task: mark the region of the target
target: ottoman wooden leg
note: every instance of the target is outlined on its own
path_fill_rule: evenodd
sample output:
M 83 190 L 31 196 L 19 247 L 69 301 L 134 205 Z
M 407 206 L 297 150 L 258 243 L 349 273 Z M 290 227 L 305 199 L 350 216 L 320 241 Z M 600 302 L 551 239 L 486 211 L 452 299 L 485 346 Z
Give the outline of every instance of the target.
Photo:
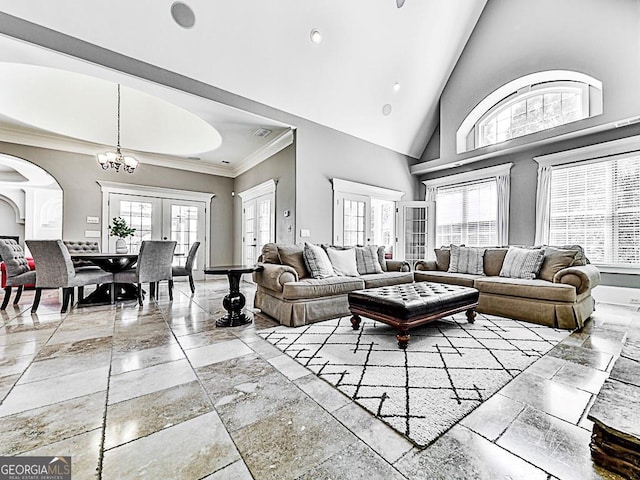
M 466 311 L 466 316 L 469 323 L 474 323 L 476 315 L 475 309 L 473 308 Z
M 352 328 L 355 330 L 358 330 L 360 326 L 361 319 L 359 315 L 355 313 L 353 313 L 351 319 Z
M 401 330 L 396 336 L 396 337 L 398 341 L 398 345 L 400 349 L 406 349 L 408 345 L 410 338 L 410 336 L 406 330 Z

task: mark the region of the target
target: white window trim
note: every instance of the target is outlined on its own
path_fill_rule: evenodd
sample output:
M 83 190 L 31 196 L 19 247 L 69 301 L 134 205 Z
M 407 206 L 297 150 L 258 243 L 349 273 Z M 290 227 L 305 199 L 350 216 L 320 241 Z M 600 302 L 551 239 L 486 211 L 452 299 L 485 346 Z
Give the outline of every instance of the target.
M 105 181 L 96 181 L 100 186 L 102 193 L 102 247 L 105 252 L 108 248 L 108 235 L 109 197 L 111 193 L 120 194 L 151 197 L 204 202 L 205 206 L 205 263 L 208 264 L 210 255 L 211 210 L 211 200 L 215 197 L 214 193 L 192 191 L 169 188 Z
M 334 197 L 336 192 L 350 194 L 362 195 L 384 200 L 396 201 L 400 201 L 405 194 L 405 192 L 356 182 L 354 182 L 337 178 L 332 178 Z
M 262 183 L 243 191 L 238 194 L 243 201 L 248 201 L 256 198 L 263 195 L 271 194 L 275 194 L 277 182 L 273 178 Z
M 497 104 L 514 93 L 526 87 L 545 82 L 560 81 L 573 81 L 586 84 L 602 92 L 602 82 L 588 75 L 579 72 L 564 70 L 550 70 L 548 71 L 536 72 L 513 80 L 500 87 L 488 95 L 476 105 L 462 122 L 456 133 L 456 153 L 461 154 L 473 149 L 467 149 L 467 137 L 479 120 Z M 590 111 L 589 116 L 593 116 Z
M 513 163 L 508 163 L 476 170 L 425 181 L 421 182 L 426 186 L 426 193 L 425 200 L 433 202 L 435 199 L 435 193 L 438 187 L 447 186 L 489 179 L 491 178 L 510 177 L 510 173 Z M 504 244 L 508 244 L 509 208 L 509 204 L 507 200 L 507 204 L 502 206 L 498 205 L 499 214 L 498 217 L 498 242 Z M 437 218 L 428 224 L 428 245 L 435 245 L 436 235 L 436 226 Z M 509 197 L 510 187 L 504 191 L 504 197 Z M 500 203 L 501 193 L 498 190 L 498 200 Z
M 509 175 L 512 167 L 514 163 L 508 163 L 490 167 L 461 173 L 424 181 L 422 183 L 428 188 L 453 185 L 461 183 L 465 183 L 474 181 L 487 179 L 504 175 Z
M 532 157 L 538 164 L 538 189 L 536 195 L 536 243 L 545 243 L 549 240 L 539 232 L 542 219 L 538 218 L 542 215 L 547 223 L 546 229 L 548 234 L 549 211 L 549 199 L 541 203 L 540 195 L 542 190 L 546 190 L 546 196 L 550 195 L 550 190 L 546 188 L 542 189 L 540 185 L 540 178 L 544 170 L 548 171 L 555 167 L 576 163 L 593 163 L 620 158 L 640 153 L 640 134 L 620 139 L 540 156 Z M 615 265 L 596 264 L 601 272 L 606 273 L 640 275 L 640 267 L 627 267 Z M 540 212 L 541 207 L 548 210 L 545 212 Z

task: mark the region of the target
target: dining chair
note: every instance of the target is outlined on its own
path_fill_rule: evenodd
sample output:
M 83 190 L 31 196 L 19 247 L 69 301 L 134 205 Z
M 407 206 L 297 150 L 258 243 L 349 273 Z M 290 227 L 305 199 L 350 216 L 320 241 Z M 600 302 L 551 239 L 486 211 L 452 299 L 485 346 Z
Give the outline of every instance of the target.
M 187 256 L 186 261 L 184 266 L 172 266 L 172 276 L 175 277 L 184 276 L 188 276 L 189 280 L 189 283 L 192 294 L 195 293 L 195 287 L 192 272 L 196 254 L 200 244 L 200 242 L 196 241 L 191 246 Z M 173 280 L 170 280 L 171 286 L 173 286 Z
M 172 268 L 173 257 L 176 246 L 176 241 L 165 241 L 147 240 L 142 241 L 138 255 L 138 258 L 135 269 L 131 269 L 115 273 L 114 278 L 114 283 L 133 283 L 137 284 L 138 290 L 138 302 L 141 307 L 143 304 L 143 298 L 142 283 L 150 283 L 150 298 L 155 298 L 158 287 L 160 281 L 167 280 L 169 289 L 169 298 L 173 301 Z
M 12 287 L 16 286 L 18 287 L 13 304 L 17 305 L 21 297 L 24 286 L 34 284 L 36 280 L 36 271 L 30 269 L 22 247 L 15 240 L 9 239 L 0 239 L 0 256 L 4 262 L 7 276 L 4 298 L 0 310 L 5 310 L 10 299 Z
M 71 255 L 78 253 L 100 253 L 100 246 L 98 242 L 94 241 L 81 241 L 63 240 L 64 244 Z M 93 263 L 87 260 L 71 258 L 76 272 L 90 270 L 98 271 L 101 269 Z M 83 291 L 84 287 L 80 286 L 78 288 L 78 297 L 83 298 Z
M 113 283 L 113 274 L 100 269 L 80 270 L 76 271 L 68 251 L 62 240 L 27 240 L 27 244 L 34 258 L 38 274 L 36 278 L 36 291 L 31 313 L 36 313 L 40 301 L 42 289 L 49 288 L 63 288 L 63 301 L 61 313 L 65 313 L 74 295 L 74 288 L 103 283 Z M 78 301 L 82 300 L 83 291 L 80 287 L 78 294 Z

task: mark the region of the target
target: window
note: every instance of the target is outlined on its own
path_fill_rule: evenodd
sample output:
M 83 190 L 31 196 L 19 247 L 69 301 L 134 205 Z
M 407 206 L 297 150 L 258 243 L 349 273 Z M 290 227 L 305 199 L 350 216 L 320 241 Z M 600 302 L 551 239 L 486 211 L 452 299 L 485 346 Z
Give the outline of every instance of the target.
M 426 190 L 426 200 L 435 202 L 435 222 L 428 226 L 429 250 L 445 245 L 454 244 L 472 246 L 508 245 L 509 228 L 510 176 L 511 163 L 476 170 L 425 181 Z
M 496 179 L 493 178 L 467 184 L 439 187 L 436 194 L 436 245 L 463 244 L 469 246 L 486 246 L 498 244 L 497 233 L 497 190 Z
M 640 268 L 640 153 L 634 155 L 615 159 L 585 162 L 575 165 L 555 167 L 551 170 L 549 214 L 549 245 L 574 244 L 582 245 L 588 258 L 594 264 L 636 266 Z
M 464 120 L 456 133 L 457 154 L 567 124 L 582 119 L 602 114 L 602 83 L 587 75 L 570 71 L 546 71 L 531 74 L 514 80 L 494 91 L 479 103 Z
M 333 178 L 334 198 L 334 227 L 333 244 L 347 246 L 358 245 L 385 245 L 387 253 L 392 253 L 396 238 L 395 214 L 396 208 L 396 203 L 400 201 L 404 192 Z

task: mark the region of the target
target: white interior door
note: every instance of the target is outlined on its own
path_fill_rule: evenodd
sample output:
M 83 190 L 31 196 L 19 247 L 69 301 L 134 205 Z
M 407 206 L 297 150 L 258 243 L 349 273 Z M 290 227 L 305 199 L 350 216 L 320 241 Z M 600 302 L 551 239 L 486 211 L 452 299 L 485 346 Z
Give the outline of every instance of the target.
M 264 244 L 275 241 L 275 218 L 273 206 L 273 194 L 265 194 L 243 202 L 243 263 L 250 265 L 255 264 L 262 251 Z
M 416 261 L 428 259 L 429 251 L 431 251 L 428 239 L 429 223 L 433 221 L 433 202 L 419 201 L 414 202 L 399 202 L 397 210 L 398 217 L 397 222 L 397 258 L 409 262 L 412 268 Z
M 370 197 L 364 195 L 348 194 L 342 194 L 336 197 L 335 207 L 338 214 L 334 215 L 334 244 L 346 246 L 361 245 L 367 245 L 371 243 L 371 202 Z
M 136 229 L 134 235 L 125 239 L 130 253 L 138 253 L 142 240 L 173 240 L 177 242 L 173 265 L 184 265 L 189 248 L 194 241 L 201 241 L 201 246 L 198 251 L 193 273 L 195 279 L 201 279 L 205 276 L 202 271 L 205 261 L 206 242 L 205 237 L 206 229 L 205 225 L 206 207 L 204 202 L 182 200 L 112 193 L 109 197 L 109 224 L 114 217 L 122 217 L 129 226 Z M 115 237 L 108 237 L 108 251 L 115 251 Z
M 197 253 L 193 268 L 193 279 L 204 279 L 203 269 L 205 262 L 205 225 L 206 207 L 204 202 L 169 199 L 162 199 L 162 239 L 177 241 L 174 257 L 174 265 L 184 266 L 191 246 L 195 241 L 199 241 L 201 245 Z

